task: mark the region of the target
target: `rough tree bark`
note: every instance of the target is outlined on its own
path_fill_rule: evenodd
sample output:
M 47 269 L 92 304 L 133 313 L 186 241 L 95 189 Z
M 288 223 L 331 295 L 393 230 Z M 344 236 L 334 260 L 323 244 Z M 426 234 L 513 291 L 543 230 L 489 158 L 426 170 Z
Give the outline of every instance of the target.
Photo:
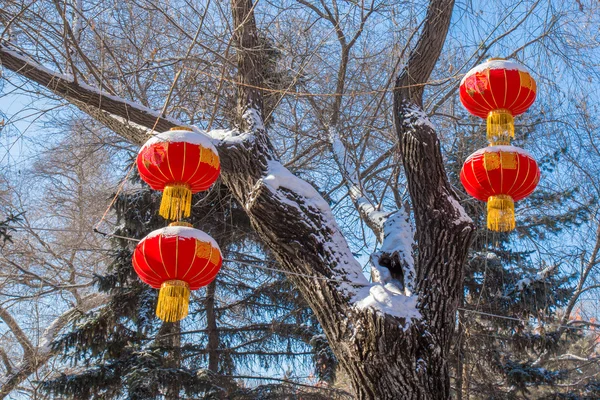
M 416 222 L 416 274 L 414 294 L 420 317 L 411 321 L 367 308 L 359 310 L 352 301 L 366 290 L 384 290 L 380 283 L 369 286 L 340 231 L 327 204 L 311 186 L 292 175 L 277 160 L 261 118 L 262 96 L 255 86 L 260 86 L 257 57 L 259 43 L 251 0 L 232 0 L 234 34 L 237 44 L 239 75 L 238 102 L 240 114 L 240 130 L 215 138 L 222 163 L 222 179 L 245 210 L 255 230 L 277 259 L 294 285 L 302 294 L 315 313 L 341 366 L 345 370 L 357 399 L 448 399 L 450 394 L 447 358 L 454 329 L 454 321 L 462 287 L 463 264 L 474 226 L 464 214 L 447 179 L 436 133 L 422 109 L 423 90 L 442 49 L 453 8 L 453 0 L 431 0 L 420 37 L 397 81 L 394 93 L 395 123 Z M 147 140 L 148 129 L 164 130 L 178 124 L 149 110 L 53 74 L 0 44 L 0 59 L 4 66 L 50 89 L 134 143 L 140 144 Z

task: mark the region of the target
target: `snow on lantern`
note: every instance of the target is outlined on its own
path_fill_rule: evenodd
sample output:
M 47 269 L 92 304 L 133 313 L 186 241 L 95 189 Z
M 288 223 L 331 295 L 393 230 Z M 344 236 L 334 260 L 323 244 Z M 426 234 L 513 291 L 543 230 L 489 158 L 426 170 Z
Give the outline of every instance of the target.
M 461 181 L 467 192 L 472 196 L 487 203 L 488 212 L 487 221 L 488 229 L 501 232 L 512 231 L 515 227 L 514 202 L 529 196 L 535 190 L 540 178 L 540 171 L 536 162 L 532 156 L 524 150 L 514 146 L 504 145 L 497 145 L 481 149 L 470 155 L 464 163 L 460 175 Z
M 192 228 L 191 224 L 180 222 L 174 222 L 167 227 L 153 231 L 140 241 L 135 250 L 132 259 L 134 269 L 142 281 L 156 289 L 160 289 L 156 314 L 162 321 L 171 322 L 183 319 L 188 313 L 190 291 L 207 285 L 214 280 L 222 264 L 222 258 L 220 250 L 216 242 L 207 234 L 199 230 Z
M 462 80 L 460 86 L 460 99 L 464 107 L 472 114 L 487 119 L 487 137 L 491 144 L 508 145 L 514 136 L 514 117 L 525 112 L 536 99 L 536 83 L 527 69 L 518 63 L 498 58 L 493 58 L 469 71 Z
M 169 220 L 179 220 L 183 217 L 189 217 L 191 212 L 191 194 L 206 190 L 216 181 L 220 172 L 220 165 L 218 153 L 208 137 L 202 134 L 193 132 L 189 128 L 177 127 L 169 131 L 158 134 L 146 142 L 139 152 L 137 158 L 137 165 L 141 178 L 150 185 L 152 189 L 162 191 L 163 193 L 159 214 Z

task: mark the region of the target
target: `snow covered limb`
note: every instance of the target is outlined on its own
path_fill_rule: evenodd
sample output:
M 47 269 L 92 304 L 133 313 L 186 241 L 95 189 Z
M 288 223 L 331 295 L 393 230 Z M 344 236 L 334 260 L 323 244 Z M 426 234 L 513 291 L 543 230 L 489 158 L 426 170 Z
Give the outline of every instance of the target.
M 22 330 L 19 324 L 5 308 L 0 306 L 0 319 L 6 324 L 17 340 L 21 346 L 24 354 L 24 358 L 31 358 L 33 355 L 34 347 L 27 337 L 27 336 Z
M 0 399 L 4 399 L 8 395 L 22 383 L 27 377 L 46 364 L 48 361 L 56 352 L 51 345 L 65 326 L 76 317 L 93 309 L 100 306 L 108 300 L 108 296 L 104 294 L 92 294 L 83 298 L 78 305 L 66 311 L 55 319 L 46 329 L 40 338 L 38 347 L 33 347 L 25 336 L 26 343 L 29 343 L 29 350 L 24 349 L 23 360 L 4 376 L 0 380 Z M 14 330 L 12 325 L 9 325 L 12 331 L 23 346 L 23 338 L 19 339 L 19 336 L 24 333 L 18 329 Z M 3 312 L 0 316 L 5 321 L 6 316 Z
M 440 148 L 440 144 L 434 128 L 423 109 L 423 91 L 442 49 L 451 19 L 454 0 L 430 1 L 422 31 L 415 47 L 411 52 L 407 63 L 397 78 L 394 93 L 394 119 L 416 224 L 417 259 L 415 265 L 416 274 L 415 293 L 418 297 L 418 308 L 423 316 L 424 326 L 423 338 L 429 348 L 436 349 L 425 356 L 428 368 L 434 369 L 431 376 L 448 376 L 448 358 L 457 309 L 463 288 L 464 264 L 474 228 L 473 223 L 458 203 L 457 198 L 448 181 Z M 436 398 L 450 398 L 449 380 L 435 379 L 422 384 L 435 386 Z
M 348 192 L 361 217 L 382 243 L 384 237 L 383 230 L 383 224 L 389 213 L 381 212 L 378 206 L 373 204 L 371 200 L 366 196 L 362 187 L 357 169 L 347 149 L 342 140 L 336 127 L 330 127 L 328 133 L 333 155 L 336 162 L 348 188 Z
M 258 215 L 262 208 L 268 206 L 260 219 L 264 220 L 266 215 L 279 215 L 272 217 L 277 229 L 284 228 L 287 232 L 310 236 L 310 232 L 293 227 L 295 223 L 299 225 L 309 224 L 315 231 L 323 231 L 325 236 L 318 235 L 320 241 L 331 244 L 326 252 L 320 251 L 319 258 L 324 257 L 317 263 L 313 261 L 304 265 L 294 262 L 293 272 L 329 277 L 339 280 L 346 280 L 360 287 L 368 284 L 362 273 L 361 267 L 353 257 L 326 203 L 311 185 L 295 177 L 276 160 L 266 134 L 259 109 L 245 108 L 241 125 L 247 129 L 242 133 L 236 130 L 207 132 L 215 140 L 221 158 L 223 180 L 251 214 L 255 208 Z M 161 116 L 156 112 L 133 102 L 110 95 L 80 82 L 73 82 L 71 77 L 52 72 L 26 56 L 19 54 L 5 45 L 0 45 L 0 59 L 3 65 L 25 77 L 46 87 L 54 93 L 61 96 L 133 143 L 140 144 L 145 143 L 152 128 L 159 132 L 181 124 L 177 121 Z M 357 294 L 350 284 L 340 290 L 349 298 Z M 282 232 L 281 236 L 270 234 L 278 242 L 288 234 Z M 309 246 L 315 249 L 319 247 L 314 243 Z M 299 237 L 297 243 L 301 244 L 304 240 Z M 314 271 L 320 265 L 325 266 L 320 270 Z M 281 224 L 287 218 L 289 225 Z
M 536 283 L 543 283 L 549 275 L 550 275 L 555 271 L 558 266 L 556 265 L 551 265 L 531 276 L 526 277 L 521 279 L 514 284 L 513 290 L 519 292 L 524 290 L 530 286 Z M 510 293 L 506 294 L 510 296 Z
M 44 67 L 26 55 L 19 52 L 5 43 L 0 43 L 0 63 L 3 67 L 15 72 L 33 82 L 45 87 L 53 93 L 63 98 L 106 125 L 121 135 L 127 140 L 137 144 L 143 144 L 147 139 L 147 129 L 151 129 L 156 124 L 155 130 L 164 131 L 178 125 L 177 121 L 162 117 L 155 111 L 104 92 L 78 81 L 74 83 L 73 76 L 60 74 Z
M 407 213 L 404 209 L 393 211 L 386 211 L 381 207 L 373 204 L 364 192 L 355 163 L 351 159 L 346 147 L 335 128 L 329 128 L 329 138 L 334 158 L 344 178 L 350 196 L 361 218 L 378 238 L 378 240 L 382 245 L 380 249 L 371 256 L 372 270 L 371 275 L 374 282 L 379 282 L 384 285 L 389 284 L 395 285 L 399 292 L 404 291 L 409 297 L 412 291 L 415 274 L 412 250 L 414 232 Z

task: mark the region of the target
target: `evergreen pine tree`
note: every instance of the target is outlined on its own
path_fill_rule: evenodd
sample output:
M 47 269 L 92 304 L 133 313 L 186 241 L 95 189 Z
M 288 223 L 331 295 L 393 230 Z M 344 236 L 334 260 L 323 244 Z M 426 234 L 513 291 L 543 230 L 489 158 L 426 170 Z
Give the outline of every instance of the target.
M 556 391 L 555 385 L 568 377 L 568 371 L 558 364 L 542 362 L 547 354 L 562 354 L 570 344 L 583 338 L 582 332 L 574 330 L 561 334 L 558 329 L 561 309 L 573 294 L 572 276 L 561 271 L 558 265 L 548 265 L 528 251 L 519 250 L 519 241 L 528 236 L 540 238 L 560 233 L 565 229 L 579 224 L 586 216 L 587 204 L 562 207 L 560 214 L 552 215 L 546 211 L 559 209 L 558 204 L 569 205 L 576 193 L 576 188 L 562 193 L 549 193 L 539 187 L 529 198 L 517 203 L 517 230 L 512 234 L 493 232 L 486 229 L 485 204 L 471 198 L 463 190 L 458 176 L 463 162 L 473 151 L 488 145 L 483 131 L 479 127 L 461 132 L 448 161 L 450 177 L 462 193 L 462 205 L 478 226 L 465 267 L 464 296 L 459 314 L 453 364 L 457 398 L 514 399 Z M 543 157 L 539 162 L 542 173 L 548 173 L 560 157 L 560 152 Z M 527 140 L 528 132 L 521 131 L 515 145 L 519 146 Z M 475 119 L 464 116 L 471 126 Z
M 114 260 L 106 274 L 97 277 L 97 285 L 100 291 L 110 294 L 110 303 L 84 316 L 53 345 L 62 351 L 63 361 L 71 365 L 70 371 L 43 382 L 44 389 L 59 398 L 111 399 L 244 398 L 267 398 L 284 393 L 294 398 L 337 398 L 338 392 L 331 389 L 306 388 L 292 384 L 297 374 L 290 374 L 287 382 L 259 380 L 249 380 L 255 377 L 275 375 L 281 372 L 280 365 L 287 365 L 290 370 L 306 371 L 316 364 L 315 377 L 326 382 L 335 379 L 335 360 L 310 310 L 282 274 L 268 270 L 256 269 L 252 264 L 276 270 L 278 266 L 268 260 L 268 253 L 258 245 L 246 216 L 232 199 L 227 197 L 217 184 L 211 191 L 195 195 L 192 215 L 189 221 L 197 228 L 205 231 L 219 243 L 225 259 L 241 259 L 242 264 L 226 260 L 216 280 L 205 288 L 192 294 L 189 317 L 177 323 L 163 323 L 154 316 L 158 292 L 139 280 L 131 266 L 131 258 L 136 242 L 113 236 Z M 119 195 L 115 207 L 119 225 L 113 234 L 140 240 L 151 231 L 165 226 L 166 222 L 157 215 L 161 195 L 151 190 L 136 177 L 135 182 L 137 189 Z

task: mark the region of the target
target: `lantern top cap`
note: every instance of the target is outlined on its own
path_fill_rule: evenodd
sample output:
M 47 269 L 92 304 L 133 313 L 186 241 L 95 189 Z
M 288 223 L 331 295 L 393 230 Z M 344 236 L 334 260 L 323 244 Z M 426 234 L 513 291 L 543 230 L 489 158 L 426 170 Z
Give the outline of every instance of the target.
M 485 62 L 474 67 L 466 73 L 462 80 L 460 84 L 463 85 L 467 78 L 477 73 L 482 73 L 488 70 L 500 69 L 511 70 L 515 70 L 526 73 L 531 75 L 529 70 L 523 65 L 517 62 L 501 58 L 491 58 Z
M 195 131 L 189 128 L 184 128 L 176 127 L 178 128 L 173 128 L 168 131 L 159 133 L 155 135 L 151 138 L 141 147 L 140 152 L 141 152 L 147 147 L 158 143 L 169 142 L 184 142 L 196 145 L 199 145 L 213 152 L 218 157 L 218 152 L 212 143 L 210 138 L 204 133 Z
M 188 127 L 182 126 L 175 126 L 177 127 L 170 128 L 169 131 L 188 131 L 192 132 L 194 130 Z
M 163 237 L 170 237 L 191 238 L 196 239 L 202 242 L 206 242 L 210 243 L 213 248 L 219 249 L 218 245 L 214 239 L 203 231 L 191 227 L 183 226 L 169 226 L 164 228 L 158 229 L 149 233 L 143 240 L 150 239 L 159 235 Z
M 506 58 L 500 57 L 492 57 L 487 59 L 487 62 L 493 61 L 502 60 L 506 61 Z
M 180 226 L 192 228 L 194 226 L 190 223 L 181 221 L 177 221 L 169 224 L 169 226 Z
M 478 150 L 469 156 L 470 157 L 483 153 L 498 152 L 515 153 L 534 159 L 534 158 L 530 153 L 523 149 L 512 145 L 495 145 L 493 146 L 488 146 Z

